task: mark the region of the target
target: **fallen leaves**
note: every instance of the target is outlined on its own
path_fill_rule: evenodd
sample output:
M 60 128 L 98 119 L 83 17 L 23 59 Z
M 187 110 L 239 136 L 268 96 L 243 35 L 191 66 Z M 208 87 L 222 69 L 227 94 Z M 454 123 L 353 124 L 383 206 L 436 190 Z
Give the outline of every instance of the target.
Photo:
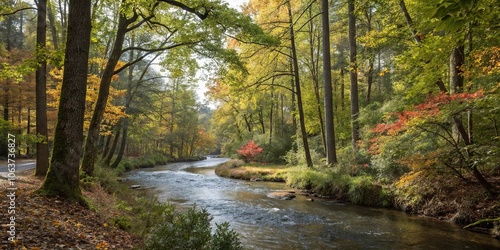
M 85 208 L 78 204 L 36 194 L 34 193 L 43 181 L 30 175 L 19 177 L 27 180 L 31 183 L 23 182 L 16 182 L 16 188 L 18 186 L 16 203 L 19 204 L 16 208 L 16 242 L 11 242 L 2 237 L 0 249 L 28 249 L 32 250 L 51 249 L 131 249 L 140 243 L 139 239 L 113 225 L 109 225 L 105 218 L 98 212 Z M 8 205 L 6 199 L 0 198 L 1 205 L 0 210 L 2 227 L 8 223 L 7 218 Z M 1 180 L 0 196 L 5 198 L 7 181 Z M 110 195 L 102 193 L 96 194 L 95 193 L 87 196 L 97 196 L 106 203 L 106 196 L 109 200 Z M 100 189 L 93 192 L 105 192 Z

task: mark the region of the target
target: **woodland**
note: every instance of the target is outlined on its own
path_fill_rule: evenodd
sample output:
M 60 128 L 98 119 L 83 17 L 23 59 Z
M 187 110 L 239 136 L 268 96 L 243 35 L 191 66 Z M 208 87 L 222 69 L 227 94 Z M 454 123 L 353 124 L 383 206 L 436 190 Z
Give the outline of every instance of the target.
M 0 104 L 4 113 L 0 123 L 0 157 L 8 158 L 7 134 L 16 134 L 17 157 L 37 158 L 35 175 L 44 177 L 43 186 L 36 192 L 86 203 L 82 195 L 81 182 L 103 171 L 123 172 L 139 167 L 149 167 L 170 161 L 194 159 L 210 154 L 230 156 L 261 164 L 286 165 L 289 170 L 284 178 L 288 185 L 364 205 L 395 208 L 408 212 L 443 218 L 464 225 L 486 218 L 496 222 L 488 225 L 493 234 L 500 235 L 500 127 L 500 7 L 496 0 L 321 0 L 251 0 L 236 11 L 220 0 L 84 0 L 47 0 L 29 1 L 0 0 Z M 200 95 L 200 84 L 208 90 Z

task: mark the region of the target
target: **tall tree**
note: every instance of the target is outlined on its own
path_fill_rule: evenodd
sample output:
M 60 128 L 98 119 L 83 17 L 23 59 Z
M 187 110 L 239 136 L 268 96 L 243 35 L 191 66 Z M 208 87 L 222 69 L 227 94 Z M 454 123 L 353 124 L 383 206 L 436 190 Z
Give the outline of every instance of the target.
M 358 119 L 359 115 L 359 107 L 358 80 L 357 76 L 358 72 L 357 60 L 356 35 L 356 25 L 355 4 L 355 0 L 348 0 L 348 9 L 349 31 L 350 57 L 350 86 L 351 108 L 351 131 L 352 141 L 351 141 L 353 150 L 358 149 L 356 144 L 359 139 L 359 123 Z
M 46 75 L 47 68 L 46 51 L 46 32 L 47 0 L 38 0 L 37 25 L 36 53 L 39 66 L 36 71 L 36 131 L 38 139 L 37 140 L 37 147 L 36 165 L 35 176 L 45 176 L 49 166 L 49 151 L 47 139 L 48 139 L 47 124 L 47 108 L 46 85 L 47 78 Z
M 290 0 L 287 0 L 287 6 L 289 21 L 290 29 L 289 27 L 290 36 L 292 59 L 293 70 L 293 74 L 295 86 L 295 92 L 297 99 L 297 105 L 299 116 L 299 123 L 304 151 L 306 159 L 306 164 L 311 168 L 313 164 L 309 148 L 307 131 L 306 131 L 304 114 L 302 97 L 300 80 L 299 71 L 297 51 L 296 47 L 295 38 L 294 23 L 291 5 Z
M 58 121 L 56 127 L 54 139 L 54 145 L 49 168 L 46 178 L 40 190 L 43 194 L 60 196 L 70 200 L 76 200 L 82 203 L 84 202 L 81 192 L 80 186 L 79 165 L 82 155 L 83 137 L 83 123 L 85 108 L 85 103 L 89 52 L 91 25 L 91 0 L 70 0 L 69 5 L 69 9 L 68 28 L 64 64 L 64 73 L 58 112 Z
M 333 102 L 333 98 L 331 76 L 331 66 L 330 43 L 330 32 L 329 7 L 328 0 L 321 0 L 322 12 L 322 25 L 323 63 L 323 72 L 324 80 L 323 78 L 324 94 L 324 101 L 325 123 L 326 146 L 327 164 L 333 164 L 337 162 L 335 139 Z

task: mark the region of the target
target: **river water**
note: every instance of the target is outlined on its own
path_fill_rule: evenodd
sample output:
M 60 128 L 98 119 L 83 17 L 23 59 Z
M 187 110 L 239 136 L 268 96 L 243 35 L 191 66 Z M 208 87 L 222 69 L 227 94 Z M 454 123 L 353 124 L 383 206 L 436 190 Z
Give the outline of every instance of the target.
M 292 200 L 277 200 L 267 196 L 270 192 L 289 189 L 282 183 L 252 182 L 217 177 L 214 172 L 215 166 L 229 159 L 210 158 L 203 161 L 184 163 L 175 163 L 144 170 L 134 171 L 128 174 L 127 179 L 130 183 L 153 188 L 153 191 L 161 201 L 171 203 L 181 207 L 190 207 L 194 204 L 207 209 L 217 223 L 228 221 L 233 229 L 238 232 L 245 249 L 416 249 L 500 249 L 500 241 L 489 236 L 466 231 L 450 223 L 410 215 L 397 211 L 378 209 L 338 203 L 326 200 L 307 201 L 308 197 L 299 196 Z

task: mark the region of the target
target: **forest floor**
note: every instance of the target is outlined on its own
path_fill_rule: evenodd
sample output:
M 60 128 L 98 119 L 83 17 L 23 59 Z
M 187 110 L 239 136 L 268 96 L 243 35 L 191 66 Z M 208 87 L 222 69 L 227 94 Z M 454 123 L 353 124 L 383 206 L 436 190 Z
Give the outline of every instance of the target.
M 112 223 L 111 219 L 120 213 L 116 206 L 116 198 L 108 193 L 98 185 L 92 186 L 91 191 L 83 190 L 84 195 L 90 204 L 91 208 L 86 208 L 76 203 L 72 203 L 59 199 L 39 195 L 34 192 L 43 184 L 43 178 L 34 177 L 32 169 L 16 173 L 16 181 L 12 184 L 5 178 L 0 178 L 1 213 L 0 222 L 2 226 L 2 233 L 0 249 L 127 249 L 132 249 L 140 245 L 141 239 L 128 233 Z M 9 232 L 15 222 L 15 241 L 9 241 Z M 10 199 L 15 192 L 15 198 Z

